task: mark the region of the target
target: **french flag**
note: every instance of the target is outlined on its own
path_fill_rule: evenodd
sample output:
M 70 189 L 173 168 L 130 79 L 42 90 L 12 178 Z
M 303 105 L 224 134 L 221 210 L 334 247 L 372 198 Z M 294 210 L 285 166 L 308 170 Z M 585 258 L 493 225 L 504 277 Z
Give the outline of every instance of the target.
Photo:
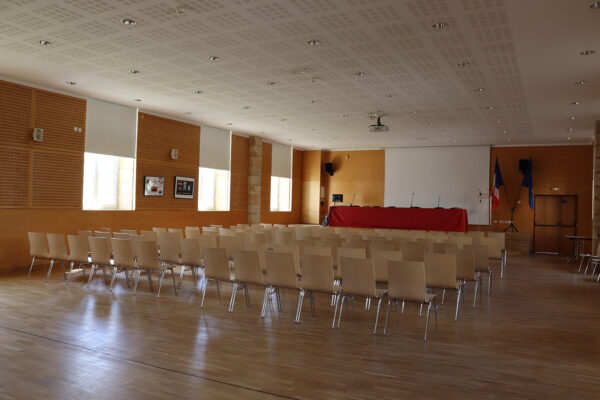
M 494 172 L 493 191 L 492 206 L 492 210 L 495 210 L 498 205 L 500 201 L 500 187 L 503 186 L 503 181 L 500 170 L 498 160 L 497 158 L 496 160 Z

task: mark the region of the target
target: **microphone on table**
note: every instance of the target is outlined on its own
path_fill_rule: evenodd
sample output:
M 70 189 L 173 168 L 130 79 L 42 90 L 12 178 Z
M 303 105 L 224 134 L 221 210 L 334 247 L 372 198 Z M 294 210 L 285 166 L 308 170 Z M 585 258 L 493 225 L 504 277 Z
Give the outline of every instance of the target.
M 411 198 L 411 203 L 410 207 L 413 208 L 413 199 L 414 201 L 415 192 L 413 192 Z
M 350 204 L 351 208 L 353 206 L 353 202 L 355 198 L 356 194 L 356 191 L 353 196 L 353 198 Z
M 441 195 L 440 197 L 439 195 L 438 200 L 437 208 L 441 208 L 440 205 Z

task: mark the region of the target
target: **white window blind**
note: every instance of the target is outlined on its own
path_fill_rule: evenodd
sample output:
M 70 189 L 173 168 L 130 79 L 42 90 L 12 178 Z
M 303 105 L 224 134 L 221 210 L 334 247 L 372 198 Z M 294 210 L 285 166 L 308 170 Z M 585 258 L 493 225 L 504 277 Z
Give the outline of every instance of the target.
M 85 145 L 85 152 L 130 158 L 136 158 L 137 124 L 137 120 L 138 114 L 137 109 L 99 100 L 87 98 Z
M 231 131 L 225 130 L 203 125 L 201 128 L 200 139 L 200 167 L 221 170 L 230 170 L 231 139 Z
M 274 143 L 272 145 L 272 161 L 271 176 L 274 176 L 284 178 L 292 178 L 292 147 L 290 146 Z

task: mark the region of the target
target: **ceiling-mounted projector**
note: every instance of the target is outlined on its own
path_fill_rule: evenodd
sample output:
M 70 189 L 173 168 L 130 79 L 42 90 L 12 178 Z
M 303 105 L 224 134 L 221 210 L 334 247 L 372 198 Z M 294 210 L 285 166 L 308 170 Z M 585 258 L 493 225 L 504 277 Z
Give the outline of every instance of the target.
M 374 133 L 387 132 L 389 131 L 389 127 L 387 125 L 383 124 L 382 125 L 380 118 L 384 115 L 381 113 L 374 113 L 370 115 L 371 119 L 377 119 L 377 123 L 368 126 L 369 131 Z

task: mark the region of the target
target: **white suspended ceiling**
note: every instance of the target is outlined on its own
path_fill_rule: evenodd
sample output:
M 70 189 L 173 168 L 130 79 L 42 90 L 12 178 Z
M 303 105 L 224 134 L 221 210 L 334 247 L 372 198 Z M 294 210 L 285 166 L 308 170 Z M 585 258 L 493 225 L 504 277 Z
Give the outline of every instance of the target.
M 0 0 L 0 77 L 110 101 L 182 119 L 264 137 L 270 140 L 305 148 L 373 148 L 409 146 L 589 143 L 600 111 L 600 9 L 591 9 L 589 0 L 167 0 Z M 387 134 L 368 133 L 369 112 L 383 111 L 382 122 L 391 128 Z M 134 27 L 121 24 L 123 18 L 135 19 Z M 445 29 L 433 29 L 435 23 L 446 23 Z M 595 50 L 594 55 L 579 55 L 584 50 Z M 313 47 L 307 43 L 316 38 L 321 44 Z M 39 44 L 40 39 L 51 42 L 46 46 Z

